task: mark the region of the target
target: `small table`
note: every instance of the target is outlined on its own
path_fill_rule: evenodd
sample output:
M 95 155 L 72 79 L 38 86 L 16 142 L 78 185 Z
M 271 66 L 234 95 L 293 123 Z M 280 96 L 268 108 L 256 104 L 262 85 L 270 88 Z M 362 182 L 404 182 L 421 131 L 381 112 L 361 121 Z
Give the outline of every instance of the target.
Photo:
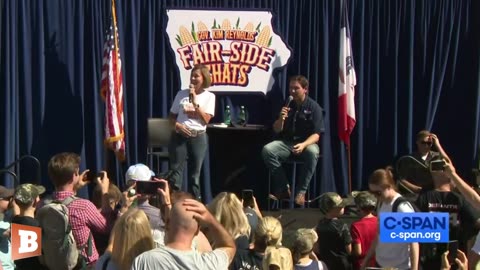
M 214 196 L 223 191 L 239 193 L 242 189 L 253 188 L 254 183 L 258 183 L 263 186 L 267 186 L 267 171 L 261 158 L 261 152 L 263 147 L 270 139 L 270 134 L 266 126 L 251 124 L 245 126 L 231 127 L 220 127 L 219 124 L 208 124 L 207 131 L 209 138 L 210 164 L 212 195 Z M 257 197 L 263 193 L 255 192 Z M 260 181 L 266 180 L 263 184 Z

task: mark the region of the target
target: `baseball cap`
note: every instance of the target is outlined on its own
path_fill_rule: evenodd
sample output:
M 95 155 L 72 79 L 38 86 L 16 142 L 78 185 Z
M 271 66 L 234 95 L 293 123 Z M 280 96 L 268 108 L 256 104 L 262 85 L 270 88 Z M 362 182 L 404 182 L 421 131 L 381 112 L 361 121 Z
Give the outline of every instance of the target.
M 4 199 L 11 198 L 13 195 L 15 191 L 14 189 L 9 189 L 3 186 L 0 186 L 0 199 Z
M 31 204 L 39 195 L 44 193 L 46 188 L 42 187 L 44 186 L 27 183 L 26 184 L 22 184 L 17 187 L 14 194 L 14 199 L 19 202 L 26 205 Z
M 342 208 L 349 204 L 348 200 L 342 199 L 340 195 L 334 192 L 327 192 L 322 195 L 321 196 L 319 202 L 319 207 L 321 211 L 325 214 L 326 213 L 333 208 L 338 207 L 338 208 Z
M 297 252 L 301 254 L 305 254 L 313 250 L 314 245 L 317 241 L 318 240 L 318 236 L 314 229 L 308 228 L 300 228 L 295 232 L 294 248 Z
M 149 169 L 150 168 L 145 165 L 140 163 L 130 166 L 127 171 L 125 177 L 127 185 L 129 184 L 129 181 L 150 181 L 153 176 L 155 176 L 154 172 Z
M 352 192 L 352 196 L 354 197 L 354 201 L 357 207 L 361 209 L 363 208 L 370 207 L 375 207 L 377 204 L 377 200 L 375 196 L 371 193 L 367 191 L 361 191 L 359 192 Z
M 274 265 L 279 267 L 279 269 L 293 269 L 293 265 L 291 252 L 288 248 L 282 247 L 271 246 L 266 248 L 262 266 L 263 264 L 263 269 L 269 269 L 270 266 Z

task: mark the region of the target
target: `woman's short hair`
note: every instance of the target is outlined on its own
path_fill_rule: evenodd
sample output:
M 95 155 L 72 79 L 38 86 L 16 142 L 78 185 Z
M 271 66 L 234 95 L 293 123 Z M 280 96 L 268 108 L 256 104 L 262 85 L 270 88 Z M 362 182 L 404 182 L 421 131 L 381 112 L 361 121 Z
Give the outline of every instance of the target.
M 211 76 L 208 67 L 202 64 L 197 64 L 192 68 L 191 73 L 192 73 L 197 70 L 200 70 L 201 74 L 202 74 L 203 80 L 202 88 L 207 88 L 211 86 Z
M 113 229 L 113 242 L 112 259 L 115 264 L 122 270 L 130 269 L 135 258 L 142 253 L 154 248 L 154 243 L 152 235 L 152 232 L 148 218 L 143 211 L 136 208 L 132 208 L 122 215 L 116 222 Z
M 48 165 L 48 174 L 51 180 L 55 187 L 60 187 L 66 185 L 73 177 L 75 173 L 79 173 L 80 159 L 80 155 L 73 153 L 66 152 L 57 154 L 50 159 Z
M 246 216 L 243 210 L 243 205 L 235 194 L 226 192 L 219 193 L 207 207 L 208 209 L 220 224 L 222 224 L 230 235 L 235 239 L 242 235 L 249 236 L 251 229 Z

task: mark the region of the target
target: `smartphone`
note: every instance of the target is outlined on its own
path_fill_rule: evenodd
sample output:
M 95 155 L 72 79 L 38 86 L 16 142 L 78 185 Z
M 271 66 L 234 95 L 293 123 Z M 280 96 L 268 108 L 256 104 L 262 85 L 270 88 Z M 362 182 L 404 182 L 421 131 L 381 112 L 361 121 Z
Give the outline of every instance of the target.
M 443 171 L 444 167 L 446 164 L 447 163 L 443 160 L 434 160 L 430 162 L 430 170 L 433 171 Z
M 253 190 L 249 189 L 246 189 L 242 190 L 242 195 L 243 203 L 244 207 L 252 207 L 254 206 L 253 197 Z
M 98 176 L 101 180 L 103 178 L 104 174 L 104 172 L 97 173 L 93 171 L 88 171 L 86 175 L 86 178 L 88 182 L 95 182 L 95 180 Z
M 455 259 L 457 256 L 458 245 L 458 241 L 456 240 L 452 240 L 454 241 L 449 241 L 448 246 L 448 252 L 449 250 L 448 256 L 448 260 L 450 265 L 455 264 Z
M 142 194 L 153 195 L 158 194 L 157 189 L 160 188 L 165 189 L 164 183 L 163 182 L 149 181 L 136 181 L 136 187 L 135 189 L 137 194 Z

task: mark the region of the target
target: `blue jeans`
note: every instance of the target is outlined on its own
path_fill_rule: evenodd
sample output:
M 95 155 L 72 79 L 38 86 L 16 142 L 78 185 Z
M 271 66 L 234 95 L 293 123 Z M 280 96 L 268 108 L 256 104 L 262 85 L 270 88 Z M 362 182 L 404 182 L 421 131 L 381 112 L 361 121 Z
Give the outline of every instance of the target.
M 292 154 L 292 148 L 298 142 L 280 140 L 276 140 L 269 143 L 263 147 L 262 153 L 262 157 L 265 164 L 270 171 L 272 179 L 272 191 L 275 193 L 281 192 L 287 189 L 288 181 L 284 170 L 282 167 L 282 163 L 286 161 Z M 315 171 L 319 156 L 319 148 L 318 144 L 311 144 L 304 149 L 302 153 L 298 156 L 300 160 L 302 160 L 304 165 L 301 171 L 300 170 L 299 180 L 296 187 L 297 193 L 305 193 L 307 190 L 312 177 Z
M 186 138 L 179 134 L 175 133 L 172 135 L 169 147 L 170 161 L 170 167 L 172 171 L 171 177 L 178 189 L 182 189 L 182 185 L 184 165 L 188 158 L 188 191 L 198 199 L 201 199 L 200 180 L 200 174 L 208 143 L 208 137 L 206 133 L 199 134 L 197 137 Z

